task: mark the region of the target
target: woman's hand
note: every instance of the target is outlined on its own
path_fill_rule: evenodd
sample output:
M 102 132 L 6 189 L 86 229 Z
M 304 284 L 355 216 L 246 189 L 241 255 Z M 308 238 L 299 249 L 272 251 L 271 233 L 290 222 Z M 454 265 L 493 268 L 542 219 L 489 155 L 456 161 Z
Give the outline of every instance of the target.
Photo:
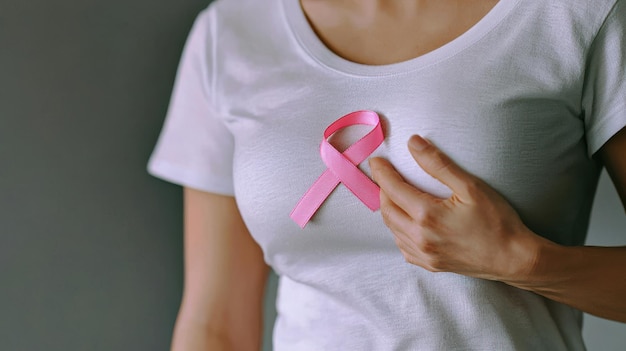
M 423 170 L 450 188 L 454 194 L 444 200 L 424 192 L 405 182 L 389 162 L 379 158 L 371 158 L 370 163 L 374 179 L 381 188 L 381 212 L 385 223 L 394 234 L 396 243 L 407 261 L 433 272 L 453 272 L 473 277 L 510 282 L 518 281 L 531 273 L 541 243 L 545 245 L 546 240 L 532 233 L 522 222 L 517 214 L 504 198 L 484 182 L 460 168 L 450 158 L 429 142 L 418 136 L 413 136 L 409 142 L 409 151 Z
M 381 211 L 385 222 L 393 233 L 397 244 L 407 261 L 434 272 L 453 272 L 474 277 L 501 281 L 510 285 L 533 292 L 592 314 L 626 323 L 626 281 L 623 268 L 626 264 L 626 247 L 561 246 L 531 232 L 503 197 L 481 180 L 463 170 L 433 145 L 418 136 L 413 136 L 409 143 L 410 152 L 421 167 L 429 174 L 449 187 L 453 193 L 448 199 L 441 199 L 425 193 L 405 182 L 386 160 L 372 158 L 370 164 L 374 178 L 381 188 Z M 626 127 L 607 142 L 599 152 L 626 208 L 626 159 L 622 154 L 626 147 Z

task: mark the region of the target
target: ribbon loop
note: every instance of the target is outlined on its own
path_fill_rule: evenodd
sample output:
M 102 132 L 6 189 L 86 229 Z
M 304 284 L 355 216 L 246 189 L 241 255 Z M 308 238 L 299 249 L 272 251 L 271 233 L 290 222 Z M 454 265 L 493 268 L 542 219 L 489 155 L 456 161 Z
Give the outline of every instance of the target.
M 379 187 L 357 167 L 362 162 L 369 157 L 372 153 L 384 140 L 380 118 L 376 112 L 364 110 L 353 112 L 342 117 L 328 126 L 324 132 L 324 138 L 320 146 L 320 155 L 327 168 L 302 197 L 289 216 L 303 229 L 305 226 L 326 199 L 339 183 L 343 183 L 357 198 L 373 211 L 378 210 L 380 206 L 379 193 Z M 354 125 L 370 125 L 375 127 L 363 137 L 349 147 L 342 153 L 335 149 L 328 141 L 333 134 L 342 129 Z

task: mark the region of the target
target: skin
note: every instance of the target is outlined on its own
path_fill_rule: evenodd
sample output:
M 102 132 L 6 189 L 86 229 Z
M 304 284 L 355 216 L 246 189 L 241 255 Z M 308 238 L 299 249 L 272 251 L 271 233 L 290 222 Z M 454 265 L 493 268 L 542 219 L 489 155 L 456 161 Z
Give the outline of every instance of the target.
M 171 351 L 214 350 L 260 350 L 263 326 L 262 321 L 263 297 L 269 269 L 263 259 L 262 251 L 250 235 L 240 215 L 234 198 L 205 192 L 185 187 L 184 192 L 184 282 L 183 297 L 174 329 Z
M 371 158 L 370 164 L 374 178 L 381 188 L 381 213 L 406 261 L 432 272 L 452 272 L 478 278 L 500 281 L 513 286 L 530 291 L 601 317 L 626 322 L 626 280 L 623 270 L 626 265 L 626 247 L 565 247 L 544 239 L 527 228 L 504 198 L 484 182 L 463 170 L 431 143 L 414 135 L 409 142 L 409 151 L 421 168 L 450 188 L 454 192 L 448 199 L 441 199 L 425 193 L 405 182 L 389 162 L 380 158 Z M 626 128 L 605 143 L 598 155 L 605 164 L 626 209 L 626 158 L 623 153 L 626 148 Z
M 626 296 L 626 284 L 620 268 L 626 266 L 626 248 L 564 248 L 531 233 L 502 197 L 487 185 L 458 167 L 432 145 L 420 150 L 410 149 L 419 164 L 455 191 L 450 199 L 434 199 L 405 183 L 389 163 L 381 159 L 371 160 L 375 179 L 381 187 L 382 213 L 407 261 L 433 271 L 447 271 L 504 282 L 605 317 L 626 321 L 626 307 L 621 297 Z M 184 188 L 184 234 L 185 268 L 183 298 L 176 322 L 171 347 L 171 351 L 212 350 L 259 350 L 261 346 L 263 298 L 269 269 L 264 261 L 262 252 L 245 227 L 234 198 Z M 323 42 L 338 55 L 355 62 L 374 65 L 394 63 L 422 55 L 439 47 L 459 36 L 484 16 L 497 2 L 492 0 L 399 0 L 395 1 L 357 0 L 302 0 L 301 4 L 311 25 Z M 605 145 L 598 154 L 604 162 L 622 198 L 626 203 L 626 162 L 619 150 L 626 150 L 626 132 L 622 132 Z M 456 235 L 462 229 L 464 236 Z
M 302 0 L 301 4 L 312 28 L 327 47 L 343 58 L 354 62 L 371 65 L 389 64 L 414 58 L 434 50 L 453 40 L 465 32 L 489 12 L 497 2 L 493 0 L 415 0 L 393 1 L 358 0 Z

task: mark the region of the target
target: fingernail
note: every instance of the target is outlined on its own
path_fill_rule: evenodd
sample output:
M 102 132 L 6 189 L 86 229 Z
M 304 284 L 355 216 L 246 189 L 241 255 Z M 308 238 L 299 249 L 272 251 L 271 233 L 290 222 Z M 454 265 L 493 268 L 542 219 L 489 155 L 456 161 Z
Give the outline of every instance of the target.
M 409 144 L 408 142 L 409 147 L 417 151 L 421 151 L 426 148 L 429 144 L 429 142 L 420 136 L 418 135 L 413 135 L 409 140 Z
M 375 164 L 379 161 L 376 161 L 376 157 L 373 157 L 368 160 L 368 161 L 370 169 L 374 169 L 376 166 Z

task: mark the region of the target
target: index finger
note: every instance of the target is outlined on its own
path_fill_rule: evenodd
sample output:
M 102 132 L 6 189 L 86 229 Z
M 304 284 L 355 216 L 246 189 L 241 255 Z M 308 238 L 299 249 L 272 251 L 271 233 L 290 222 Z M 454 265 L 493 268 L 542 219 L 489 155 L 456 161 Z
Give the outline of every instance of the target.
M 417 208 L 425 205 L 433 199 L 433 196 L 418 189 L 405 181 L 402 177 L 388 161 L 384 159 L 375 157 L 371 158 L 369 162 L 373 177 L 381 189 L 395 204 L 412 217 L 416 214 Z
M 427 140 L 418 135 L 413 135 L 408 144 L 410 152 L 415 160 L 424 171 L 451 189 L 457 195 L 465 199 L 470 198 L 468 188 L 468 186 L 477 182 L 477 178 L 463 169 L 457 164 L 446 154 Z

